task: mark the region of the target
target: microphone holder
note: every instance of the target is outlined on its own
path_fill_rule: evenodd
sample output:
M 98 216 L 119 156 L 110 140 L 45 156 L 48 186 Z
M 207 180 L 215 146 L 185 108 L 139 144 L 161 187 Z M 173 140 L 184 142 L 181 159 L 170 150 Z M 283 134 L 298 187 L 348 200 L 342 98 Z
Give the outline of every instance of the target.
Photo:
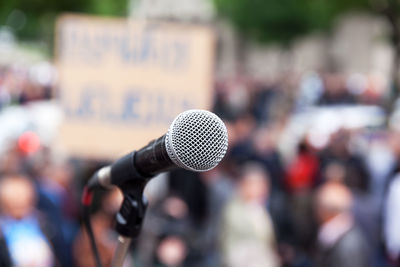
M 136 170 L 132 161 L 133 168 L 130 174 L 132 176 L 123 183 L 118 185 L 118 186 L 122 191 L 124 198 L 119 211 L 116 216 L 116 230 L 119 235 L 117 247 L 113 257 L 111 267 L 122 267 L 126 254 L 128 251 L 131 241 L 139 236 L 148 204 L 147 200 L 143 194 L 144 188 L 150 178 L 142 175 Z M 132 160 L 134 159 L 133 153 L 131 154 Z

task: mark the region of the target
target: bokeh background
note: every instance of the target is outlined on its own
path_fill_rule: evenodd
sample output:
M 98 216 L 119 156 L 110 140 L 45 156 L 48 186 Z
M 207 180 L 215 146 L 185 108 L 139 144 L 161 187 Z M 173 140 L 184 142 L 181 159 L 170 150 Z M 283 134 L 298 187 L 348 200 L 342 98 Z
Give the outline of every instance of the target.
M 146 189 L 146 195 L 150 202 L 140 239 L 133 241 L 125 266 L 305 266 L 361 266 L 400 266 L 400 112 L 399 91 L 400 43 L 399 4 L 397 0 L 308 0 L 304 1 L 288 0 L 108 0 L 96 1 L 2 0 L 0 14 L 0 266 L 95 266 L 87 236 L 81 225 L 80 197 L 84 184 L 97 169 L 111 161 L 69 154 L 57 138 L 64 114 L 60 99 L 59 71 L 55 62 L 55 20 L 65 12 L 206 27 L 215 33 L 215 54 L 212 72 L 212 104 L 209 108 L 224 120 L 229 132 L 229 148 L 224 160 L 213 170 L 203 173 L 195 173 L 179 170 L 156 177 Z M 123 197 L 118 190 L 96 192 L 91 218 L 103 264 L 109 267 L 116 245 L 117 235 L 114 229 L 114 218 Z

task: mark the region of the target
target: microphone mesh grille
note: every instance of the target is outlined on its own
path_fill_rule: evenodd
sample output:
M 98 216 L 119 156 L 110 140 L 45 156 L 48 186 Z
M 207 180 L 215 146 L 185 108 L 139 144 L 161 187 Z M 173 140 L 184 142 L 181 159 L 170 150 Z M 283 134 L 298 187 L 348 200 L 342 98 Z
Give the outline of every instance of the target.
M 212 169 L 221 161 L 225 154 L 228 146 L 228 136 L 226 127 L 220 118 L 211 112 L 203 110 L 188 110 L 178 115 L 173 122 L 168 130 L 165 142 L 167 152 L 172 161 L 177 165 L 182 168 L 194 171 L 206 171 Z

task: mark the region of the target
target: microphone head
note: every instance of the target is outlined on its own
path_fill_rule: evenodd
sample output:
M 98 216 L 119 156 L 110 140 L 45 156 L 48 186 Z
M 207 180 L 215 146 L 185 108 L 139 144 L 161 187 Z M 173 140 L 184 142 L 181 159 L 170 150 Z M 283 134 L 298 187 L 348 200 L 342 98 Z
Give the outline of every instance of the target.
M 211 112 L 204 110 L 188 110 L 178 115 L 170 126 L 165 139 L 165 144 L 167 152 L 171 160 L 178 166 L 188 170 L 200 172 L 209 170 L 217 166 L 224 156 L 227 150 L 228 144 L 228 136 L 226 126 L 218 116 Z

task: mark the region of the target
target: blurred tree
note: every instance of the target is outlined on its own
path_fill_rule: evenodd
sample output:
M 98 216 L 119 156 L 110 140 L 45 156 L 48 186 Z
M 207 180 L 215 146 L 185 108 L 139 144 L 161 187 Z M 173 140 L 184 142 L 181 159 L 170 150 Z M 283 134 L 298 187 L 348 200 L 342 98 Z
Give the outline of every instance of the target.
M 246 36 L 262 42 L 276 42 L 287 45 L 295 38 L 316 30 L 329 30 L 336 18 L 340 15 L 350 11 L 361 10 L 382 15 L 389 23 L 391 30 L 390 40 L 395 50 L 393 74 L 392 76 L 395 96 L 399 95 L 399 90 L 400 80 L 399 76 L 400 60 L 400 28 L 399 23 L 400 5 L 398 0 L 335 0 L 331 1 L 325 0 L 306 0 L 302 1 L 296 0 L 214 0 L 215 5 L 220 15 L 227 17 L 236 27 L 240 32 Z M 397 99 L 394 97 L 390 97 L 390 101 Z
M 20 39 L 27 40 L 45 40 L 51 43 L 53 36 L 55 19 L 61 12 L 82 12 L 91 14 L 108 15 L 118 15 L 116 16 L 126 15 L 127 12 L 128 0 L 103 0 L 99 1 L 93 0 L 56 0 L 2 0 L 0 12 L 0 26 L 5 26 L 10 28 Z
M 400 66 L 400 27 L 399 22 L 400 6 L 398 0 L 370 0 L 372 10 L 377 12 L 383 15 L 389 23 L 391 30 L 391 34 L 390 39 L 395 52 L 394 59 L 393 63 L 394 67 L 392 70 L 392 91 L 388 102 L 387 109 L 391 111 L 393 109 L 393 105 L 399 96 L 400 92 L 400 78 L 399 74 Z
M 260 41 L 276 41 L 285 44 L 287 44 L 295 38 L 310 32 L 310 31 L 322 29 L 323 30 L 329 29 L 337 15 L 349 10 L 362 8 L 366 10 L 369 6 L 368 0 L 337 0 L 333 1 L 321 0 L 307 0 L 303 1 L 293 0 L 281 0 L 277 1 L 271 0 L 214 0 L 217 9 L 220 14 L 229 18 L 238 29 L 247 37 L 254 38 Z

